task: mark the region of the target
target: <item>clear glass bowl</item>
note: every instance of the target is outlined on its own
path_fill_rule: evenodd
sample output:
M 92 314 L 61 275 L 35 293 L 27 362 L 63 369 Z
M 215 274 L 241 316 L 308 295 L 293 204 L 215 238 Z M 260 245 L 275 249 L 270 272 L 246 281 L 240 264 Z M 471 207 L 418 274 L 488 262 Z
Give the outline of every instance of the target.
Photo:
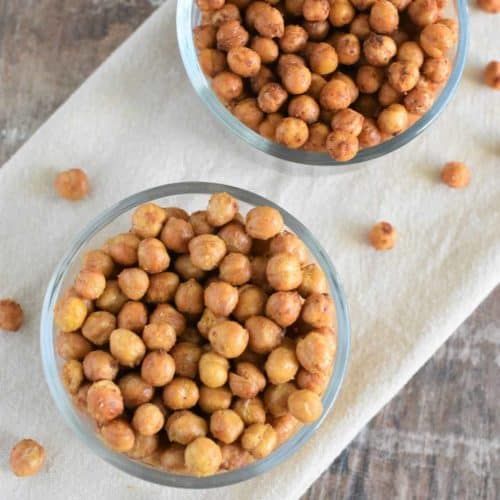
M 404 132 L 379 145 L 361 150 L 352 160 L 345 162 L 337 162 L 325 153 L 309 152 L 298 150 L 294 150 L 270 141 L 247 127 L 228 111 L 211 89 L 210 81 L 203 73 L 199 64 L 192 31 L 194 27 L 198 26 L 201 16 L 194 0 L 178 0 L 177 5 L 176 23 L 178 44 L 185 69 L 195 90 L 205 104 L 215 116 L 219 120 L 235 135 L 254 148 L 281 159 L 302 164 L 325 166 L 336 166 L 338 170 L 344 171 L 343 167 L 375 159 L 399 149 L 423 132 L 440 114 L 454 95 L 461 77 L 464 68 L 468 44 L 469 32 L 467 0 L 451 0 L 444 12 L 446 16 L 457 21 L 459 26 L 459 37 L 455 52 L 451 56 L 453 67 L 450 77 L 429 111 Z
M 226 185 L 198 182 L 186 182 L 161 186 L 138 193 L 125 199 L 107 210 L 89 224 L 79 235 L 61 260 L 50 280 L 43 304 L 40 337 L 42 359 L 45 376 L 54 401 L 66 421 L 80 439 L 95 453 L 116 467 L 132 475 L 147 481 L 169 486 L 191 488 L 209 488 L 233 484 L 256 476 L 283 462 L 298 450 L 314 433 L 332 406 L 339 392 L 347 366 L 350 343 L 350 326 L 346 301 L 340 282 L 327 254 L 308 229 L 294 217 L 276 204 L 256 194 Z M 279 209 L 288 228 L 299 236 L 307 246 L 312 257 L 324 271 L 336 306 L 338 342 L 334 371 L 323 398 L 324 412 L 319 420 L 303 427 L 290 439 L 269 456 L 241 469 L 204 478 L 167 473 L 135 461 L 106 447 L 96 434 L 94 426 L 89 418 L 75 408 L 61 381 L 60 374 L 62 363 L 55 350 L 56 329 L 53 318 L 54 307 L 61 293 L 71 286 L 81 264 L 81 257 L 87 250 L 100 247 L 112 235 L 129 230 L 131 212 L 140 204 L 153 201 L 163 206 L 179 206 L 191 211 L 206 206 L 210 193 L 227 191 L 238 199 L 244 214 L 255 205 L 268 205 Z

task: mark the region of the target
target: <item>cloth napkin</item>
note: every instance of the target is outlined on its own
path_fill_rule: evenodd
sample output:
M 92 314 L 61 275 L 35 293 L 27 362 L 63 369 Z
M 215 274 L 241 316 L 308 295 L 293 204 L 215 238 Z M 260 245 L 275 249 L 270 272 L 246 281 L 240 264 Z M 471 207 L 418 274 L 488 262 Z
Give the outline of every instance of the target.
M 480 84 L 480 72 L 488 60 L 500 56 L 494 49 L 500 46 L 497 18 L 474 11 L 472 17 L 472 42 L 467 69 L 455 99 L 427 132 L 402 149 L 349 174 L 333 175 L 334 170 L 284 164 L 247 148 L 217 123 L 192 90 L 180 61 L 175 36 L 175 4 L 168 1 L 95 72 L 0 171 L 0 296 L 16 298 L 24 307 L 27 321 L 20 333 L 0 333 L 0 498 L 29 500 L 42 498 L 151 499 L 286 499 L 299 497 L 376 413 L 389 401 L 500 281 L 500 117 L 500 94 Z M 340 396 L 319 431 L 297 454 L 276 469 L 250 481 L 218 490 L 184 491 L 152 485 L 121 473 L 92 454 L 67 428 L 50 397 L 41 369 L 38 335 L 42 298 L 51 272 L 82 226 L 111 204 L 139 190 L 179 180 L 203 180 L 231 184 L 260 193 L 286 208 L 307 225 L 328 251 L 344 284 L 351 310 L 353 338 L 349 369 Z M 48 460 L 43 473 L 29 479 L 18 479 L 8 470 L 7 458 L 14 443 L 24 437 L 33 437 L 45 445 Z M 89 173 L 93 193 L 84 202 L 70 203 L 54 196 L 53 181 L 56 171 L 77 165 Z M 399 233 L 398 245 L 390 252 L 378 253 L 365 242 L 368 229 L 378 220 L 392 221 Z M 452 190 L 439 182 L 439 168 L 447 160 L 465 160 L 472 171 L 472 183 L 466 190 Z

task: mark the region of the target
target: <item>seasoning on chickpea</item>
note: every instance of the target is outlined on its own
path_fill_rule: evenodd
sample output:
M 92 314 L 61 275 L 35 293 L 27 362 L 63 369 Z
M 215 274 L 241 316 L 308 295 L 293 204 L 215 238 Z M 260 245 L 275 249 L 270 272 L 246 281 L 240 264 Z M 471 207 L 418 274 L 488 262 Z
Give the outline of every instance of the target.
M 452 188 L 458 189 L 466 187 L 470 182 L 470 173 L 468 168 L 463 162 L 453 161 L 445 164 L 441 172 L 441 178 L 443 182 Z
M 369 237 L 370 242 L 375 249 L 380 250 L 388 250 L 393 248 L 396 242 L 397 233 L 394 227 L 388 222 L 383 221 L 379 222 L 370 230 Z
M 397 46 L 394 40 L 389 36 L 372 33 L 365 39 L 363 46 L 363 53 L 368 63 L 374 66 L 386 66 L 396 54 L 397 50 Z
M 25 477 L 37 474 L 41 469 L 43 465 L 45 457 L 45 449 L 37 441 L 30 439 L 23 439 L 17 443 L 13 448 L 10 455 L 9 461 L 11 469 L 16 476 Z
M 4 331 L 14 332 L 18 331 L 21 327 L 23 322 L 24 316 L 23 310 L 20 305 L 16 302 L 10 299 L 4 299 L 0 301 L 0 330 L 6 330 Z
M 217 439 L 225 444 L 229 444 L 235 442 L 244 430 L 245 425 L 242 419 L 234 410 L 228 409 L 221 410 L 218 410 L 212 413 L 210 419 L 210 433 Z
M 89 182 L 86 173 L 80 169 L 76 168 L 60 172 L 56 177 L 55 182 L 55 188 L 59 196 L 70 201 L 78 201 L 87 196 L 89 189 Z

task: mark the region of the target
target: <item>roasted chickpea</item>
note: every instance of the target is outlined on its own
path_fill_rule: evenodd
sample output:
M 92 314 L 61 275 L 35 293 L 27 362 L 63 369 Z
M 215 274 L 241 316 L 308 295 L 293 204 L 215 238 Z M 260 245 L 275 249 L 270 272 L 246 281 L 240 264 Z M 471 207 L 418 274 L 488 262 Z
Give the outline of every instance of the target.
M 121 365 L 129 367 L 137 366 L 142 360 L 145 354 L 146 348 L 141 338 L 137 334 L 130 330 L 120 328 L 113 331 L 110 336 L 109 341 L 110 351 L 114 358 L 116 358 Z
M 161 350 L 170 351 L 175 344 L 176 340 L 176 334 L 174 328 L 169 324 L 166 323 L 162 324 L 150 324 L 145 326 L 142 335 L 143 340 L 147 348 L 151 350 Z
M 314 72 L 311 76 L 311 84 L 308 90 L 308 95 L 312 96 L 317 102 L 319 99 L 322 88 L 326 85 L 327 81 L 322 76 L 315 73 Z
M 480 9 L 487 12 L 492 13 L 496 13 L 500 12 L 500 4 L 498 0 L 478 0 L 477 3 Z
M 334 47 L 333 47 L 328 43 L 322 42 L 320 43 L 312 44 L 309 53 L 308 58 L 311 69 L 315 74 L 322 75 L 326 75 L 332 73 L 337 68 L 339 61 L 337 53 Z
M 140 434 L 144 436 L 151 436 L 158 433 L 163 428 L 164 422 L 164 416 L 158 407 L 150 403 L 144 403 L 137 407 L 131 421 L 132 427 Z
M 201 356 L 198 365 L 200 379 L 208 388 L 215 388 L 222 387 L 227 381 L 228 377 L 229 363 L 227 359 L 214 352 L 207 352 Z M 201 400 L 201 393 L 200 398 Z
M 279 53 L 279 49 L 277 44 L 272 39 L 258 36 L 255 36 L 252 40 L 250 48 L 259 55 L 262 63 L 267 64 L 274 62 L 278 57 Z
M 59 301 L 56 306 L 54 312 L 54 320 L 57 326 L 64 332 L 70 332 L 78 330 L 82 325 L 87 315 L 87 307 L 84 301 L 76 297 L 67 297 Z M 2 307 L 5 316 L 5 311 L 7 311 L 7 326 L 16 326 L 19 322 L 18 318 L 19 312 L 19 307 L 12 306 L 12 302 L 3 302 Z M 13 316 L 12 312 L 16 313 Z
M 303 297 L 307 297 L 314 293 L 327 293 L 328 289 L 326 278 L 323 272 L 317 264 L 313 263 L 306 266 L 302 269 L 302 273 L 303 277 L 302 282 L 298 290 Z
M 327 0 L 305 0 L 303 4 L 302 10 L 302 14 L 304 18 L 308 21 L 323 21 L 327 20 L 330 12 L 330 2 Z
M 347 108 L 351 102 L 351 92 L 347 84 L 340 80 L 332 79 L 322 88 L 320 95 L 320 104 L 324 109 L 333 111 Z
M 176 271 L 183 279 L 188 280 L 190 279 L 201 280 L 205 277 L 205 272 L 193 264 L 188 254 L 184 254 L 177 257 L 174 263 L 174 267 Z M 174 292 L 177 290 L 178 283 L 176 284 Z M 154 276 L 150 277 L 154 279 Z
M 356 35 L 349 33 L 340 33 L 335 36 L 333 44 L 337 53 L 339 64 L 352 65 L 358 62 L 360 58 L 361 48 L 359 40 Z
M 221 470 L 233 470 L 241 468 L 251 463 L 255 460 L 250 453 L 245 450 L 238 444 L 233 443 L 231 444 L 222 444 L 221 449 L 222 461 L 220 467 Z
M 164 209 L 166 216 L 167 219 L 174 217 L 178 219 L 181 219 L 185 221 L 189 221 L 189 215 L 184 209 L 177 207 L 166 207 Z
M 91 385 L 90 383 L 83 383 L 78 389 L 76 393 L 73 397 L 73 402 L 78 410 L 83 413 L 87 413 L 87 394 L 89 389 Z
M 133 447 L 135 442 L 135 435 L 133 430 L 127 421 L 120 418 L 104 424 L 101 428 L 101 434 L 106 444 L 115 451 L 122 452 L 130 451 Z
M 292 290 L 300 286 L 302 279 L 302 274 L 299 259 L 294 255 L 287 253 L 279 253 L 270 257 L 268 262 L 266 271 L 267 279 L 270 284 L 275 290 L 282 291 Z
M 220 447 L 215 442 L 208 438 L 204 437 L 199 437 L 187 445 L 185 452 L 185 461 L 187 469 L 193 475 L 201 477 L 214 474 L 218 471 L 222 461 L 222 456 Z
M 149 286 L 149 279 L 148 275 L 144 270 L 137 268 L 126 268 L 118 275 L 118 283 L 122 292 L 131 300 L 140 300 L 145 294 Z
M 249 281 L 251 276 L 251 268 L 250 261 L 246 255 L 233 252 L 228 254 L 227 254 L 221 262 L 219 268 L 219 275 L 221 279 L 235 286 L 243 285 Z
M 380 112 L 377 122 L 378 126 L 382 132 L 393 135 L 399 134 L 401 132 L 406 129 L 408 122 L 408 115 L 405 107 L 399 104 L 392 104 Z
M 496 90 L 500 90 L 500 61 L 490 61 L 484 71 L 483 77 L 485 84 Z M 498 7 L 496 11 L 500 11 L 500 7 Z
M 82 269 L 85 270 L 95 272 L 102 274 L 105 278 L 109 278 L 113 274 L 114 268 L 114 263 L 112 258 L 108 254 L 101 250 L 93 250 L 86 252 L 83 258 L 83 262 Z
M 168 447 L 160 456 L 160 464 L 163 469 L 169 472 L 176 473 L 186 473 L 186 468 L 184 458 L 185 447 L 177 443 L 171 443 Z
M 441 180 L 445 183 L 450 187 L 455 188 L 464 188 L 469 184 L 470 180 L 470 173 L 468 167 L 462 162 L 453 161 L 445 164 L 441 172 Z
M 283 144 L 292 149 L 298 149 L 306 143 L 309 137 L 309 130 L 305 121 L 298 118 L 290 117 L 286 117 L 277 125 L 275 134 L 276 142 Z
M 248 331 L 243 328 L 239 323 L 232 321 L 221 321 L 213 326 L 210 330 L 208 336 L 212 347 L 215 352 L 227 358 L 235 358 L 242 354 L 247 346 L 249 336 Z
M 288 107 L 288 114 L 293 117 L 298 118 L 309 124 L 311 124 L 317 121 L 319 116 L 320 109 L 318 103 L 311 97 L 307 95 L 303 95 L 292 98 Z
M 80 169 L 76 168 L 60 172 L 56 177 L 55 182 L 55 189 L 59 196 L 70 201 L 78 201 L 87 196 L 89 189 L 89 182 L 86 173 Z
M 302 16 L 303 12 L 303 6 L 305 2 L 305 0 L 285 0 L 285 11 L 289 14 L 296 17 L 301 16 Z
M 321 396 L 325 391 L 328 385 L 330 377 L 330 372 L 326 373 L 321 372 L 317 373 L 312 373 L 302 368 L 298 372 L 296 378 L 296 382 L 298 387 L 302 389 L 307 389 L 312 391 Z
M 288 407 L 291 414 L 300 421 L 304 423 L 309 423 L 318 419 L 321 415 L 323 411 L 323 406 L 319 395 L 307 389 L 300 389 L 291 394 L 288 399 Z
M 278 234 L 283 229 L 284 223 L 283 219 L 279 211 L 271 207 L 259 206 L 260 207 L 255 207 L 247 213 L 245 225 L 246 231 L 249 236 L 262 240 L 267 240 Z
M 395 229 L 390 223 L 386 222 L 379 222 L 369 231 L 369 238 L 370 242 L 375 249 L 380 250 L 388 250 L 394 247 L 396 240 L 397 234 Z
M 191 411 L 184 410 L 175 412 L 167 419 L 166 426 L 167 433 L 170 441 L 185 445 L 197 438 L 206 435 L 208 430 L 206 420 L 191 412 Z
M 109 280 L 106 282 L 106 286 L 100 297 L 95 302 L 96 306 L 100 309 L 108 312 L 112 314 L 118 314 L 128 299 L 121 291 L 117 280 Z
M 315 293 L 308 296 L 302 308 L 301 318 L 305 322 L 315 328 L 326 327 L 331 326 L 335 316 L 335 310 L 333 301 L 329 295 L 325 293 L 321 294 Z
M 175 366 L 175 371 L 176 375 L 192 378 L 195 378 L 198 372 L 198 363 L 202 354 L 202 349 L 198 345 L 187 342 L 178 342 L 172 349 L 169 354 L 174 358 Z
M 304 29 L 307 31 L 309 40 L 318 42 L 323 40 L 327 37 L 330 27 L 328 20 L 322 21 L 305 21 L 303 24 Z
M 429 56 L 437 58 L 445 56 L 447 52 L 453 45 L 453 34 L 447 26 L 438 22 L 439 23 L 432 24 L 425 27 L 420 34 L 419 42 L 422 48 Z
M 113 380 L 118 373 L 119 368 L 118 361 L 106 351 L 96 350 L 97 351 L 92 351 L 86 355 L 83 361 L 83 371 L 87 379 L 91 381 L 106 380 Z
M 230 390 L 225 387 L 210 388 L 205 386 L 200 386 L 200 394 L 198 403 L 203 412 L 211 414 L 215 411 L 229 408 L 231 404 L 232 394 Z
M 249 38 L 249 34 L 241 24 L 239 20 L 230 20 L 220 25 L 217 31 L 216 35 L 217 49 L 227 52 L 234 48 L 243 47 L 248 43 Z
M 174 217 L 170 217 L 165 224 L 161 233 L 161 240 L 169 251 L 170 250 L 179 253 L 187 253 L 188 249 L 188 244 L 194 236 L 194 231 L 190 223 L 182 219 Z
M 226 3 L 223 7 L 213 12 L 211 18 L 211 25 L 218 27 L 226 22 L 236 20 L 241 22 L 241 17 L 240 12 L 237 6 L 229 3 Z
M 232 111 L 233 113 L 240 121 L 253 130 L 257 131 L 260 125 L 264 118 L 264 114 L 259 107 L 256 99 L 252 98 L 248 98 L 241 101 L 237 103 L 234 107 Z
M 218 266 L 226 253 L 226 245 L 222 239 L 215 235 L 207 234 L 194 237 L 189 243 L 189 249 L 191 261 L 195 266 L 205 271 L 211 270 Z
M 146 457 L 150 457 L 158 450 L 159 444 L 159 440 L 158 435 L 153 435 L 147 436 L 140 434 L 136 434 L 133 448 L 126 453 L 130 458 L 137 459 L 145 459 Z
M 282 328 L 268 318 L 261 316 L 252 316 L 246 320 L 245 327 L 249 333 L 249 346 L 252 351 L 259 353 L 266 353 L 270 352 L 281 343 L 284 335 Z M 289 292 L 278 292 L 281 293 L 291 293 Z M 300 304 L 299 306 L 299 313 L 300 311 Z
M 408 10 L 408 14 L 411 21 L 417 26 L 422 27 L 429 25 L 435 22 L 439 14 L 439 11 L 436 0 L 413 0 L 409 5 Z
M 193 37 L 196 48 L 200 51 L 207 48 L 214 48 L 216 44 L 216 26 L 210 25 L 203 25 L 193 28 Z
M 45 450 L 39 443 L 31 439 L 23 439 L 17 443 L 13 448 L 10 455 L 9 461 L 11 469 L 16 476 L 23 477 L 34 475 L 41 471 L 45 457 Z
M 125 407 L 131 409 L 148 402 L 152 400 L 154 393 L 153 387 L 144 380 L 136 373 L 129 373 L 120 378 L 118 382 L 118 385 L 120 389 Z
M 177 309 L 181 312 L 188 314 L 201 314 L 204 308 L 203 297 L 203 288 L 194 278 L 180 284 L 175 295 L 175 302 Z
M 65 363 L 61 371 L 61 377 L 64 385 L 70 394 L 75 394 L 80 387 L 83 381 L 84 377 L 82 363 L 76 360 L 70 360 Z
M 225 317 L 221 316 L 216 316 L 210 309 L 206 308 L 197 324 L 197 328 L 200 333 L 204 338 L 208 338 L 208 333 L 211 328 L 217 323 L 226 319 Z
M 366 94 L 371 94 L 377 92 L 380 88 L 384 80 L 384 72 L 381 68 L 370 65 L 363 65 L 358 68 L 356 76 L 356 82 L 360 91 Z
M 236 366 L 236 373 L 233 372 L 229 373 L 229 385 L 233 394 L 239 397 L 247 399 L 249 398 L 253 398 L 265 388 L 266 382 L 264 374 L 253 364 L 249 362 L 238 362 Z
M 306 62 L 304 58 L 296 54 L 280 54 L 276 68 L 276 72 L 279 77 L 283 78 L 286 68 L 290 66 L 295 64 L 305 66 Z
M 141 269 L 151 274 L 159 273 L 166 270 L 170 263 L 170 258 L 164 244 L 159 240 L 155 238 L 148 238 L 141 241 L 138 248 L 138 262 Z
M 206 234 L 211 234 L 215 232 L 215 228 L 208 222 L 208 215 L 207 211 L 196 211 L 191 214 L 189 220 L 193 228 L 195 235 Z
M 226 69 L 226 57 L 225 53 L 221 51 L 214 48 L 205 48 L 200 51 L 198 55 L 199 61 L 200 66 L 204 74 L 212 78 L 221 73 Z
M 298 370 L 299 366 L 295 352 L 287 347 L 276 347 L 269 355 L 265 364 L 265 371 L 270 382 L 274 384 L 279 384 L 287 382 L 293 379 Z
M 297 390 L 294 384 L 289 382 L 277 385 L 268 385 L 264 393 L 264 403 L 267 411 L 275 417 L 279 417 L 288 414 L 288 399 L 289 395 Z
M 309 333 L 303 338 L 298 341 L 296 349 L 296 354 L 299 362 L 309 373 L 327 373 L 332 368 L 335 353 L 334 346 L 327 337 L 313 331 Z
M 112 381 L 106 380 L 100 380 L 92 384 L 88 390 L 87 395 L 87 408 L 90 415 L 100 424 L 111 421 L 123 413 L 124 407 L 123 399 L 119 388 Z
M 355 157 L 359 149 L 359 145 L 358 138 L 353 134 L 340 130 L 334 130 L 327 136 L 326 145 L 326 149 L 332 158 L 338 161 L 347 161 Z
M 117 317 L 117 327 L 123 329 L 130 330 L 136 333 L 141 333 L 148 321 L 148 313 L 146 307 L 142 302 L 134 301 L 129 301 L 121 309 Z
M 277 444 L 280 445 L 291 437 L 295 432 L 299 426 L 300 423 L 295 417 L 288 413 L 278 417 L 273 417 L 270 422 L 276 432 L 277 436 Z
M 285 28 L 283 16 L 279 10 L 266 4 L 257 10 L 255 14 L 254 25 L 255 30 L 262 36 L 269 38 L 280 38 L 284 36 Z
M 268 258 L 264 256 L 256 256 L 251 259 L 251 268 L 252 272 L 251 277 L 251 283 L 264 287 L 268 286 L 266 273 Z
M 288 95 L 286 91 L 281 85 L 277 83 L 272 82 L 264 85 L 260 90 L 257 101 L 259 106 L 261 110 L 267 113 L 273 113 L 279 110 L 288 98 Z
M 352 21 L 349 28 L 350 32 L 354 35 L 360 40 L 365 40 L 369 35 L 371 31 L 369 21 L 369 17 L 366 13 L 361 13 L 356 15 L 356 16 Z
M 250 399 L 237 399 L 233 405 L 233 409 L 241 418 L 245 425 L 250 425 L 256 423 L 265 423 L 266 419 L 266 413 L 263 402 L 260 398 L 252 398 Z
M 135 234 L 129 233 L 123 233 L 109 239 L 105 245 L 105 249 L 115 262 L 124 266 L 131 266 L 136 264 L 138 259 L 138 248 L 140 240 Z
M 246 47 L 234 47 L 229 50 L 227 57 L 227 61 L 230 69 L 234 73 L 243 77 L 250 77 L 258 75 L 261 65 L 261 61 L 258 53 Z
M 237 305 L 238 299 L 238 289 L 226 282 L 221 281 L 212 283 L 204 290 L 204 301 L 206 306 L 217 316 L 229 316 Z
M 396 44 L 392 38 L 388 36 L 371 33 L 363 44 L 363 53 L 368 63 L 373 66 L 384 66 L 388 65 L 391 59 L 396 55 L 397 49 Z
M 441 57 L 439 58 L 427 58 L 423 64 L 422 69 L 422 74 L 432 82 L 437 83 L 441 83 L 447 80 L 451 72 L 451 63 L 449 59 L 445 57 Z
M 404 62 L 398 61 L 390 64 L 388 71 L 388 81 L 391 86 L 399 92 L 404 93 L 408 92 L 415 87 L 419 79 L 420 75 L 418 67 L 415 63 L 403 61 Z
M 140 237 L 143 238 L 155 238 L 160 232 L 167 217 L 164 209 L 153 203 L 146 203 L 137 208 L 132 216 L 132 231 Z
M 268 83 L 272 82 L 276 80 L 274 73 L 267 67 L 261 65 L 259 72 L 256 76 L 249 78 L 251 90 L 256 94 L 258 94 L 263 86 Z
M 267 301 L 266 306 L 266 315 L 278 325 L 284 328 L 293 324 L 298 318 L 300 314 L 302 303 L 300 296 L 296 291 L 280 291 L 271 295 Z
M 267 294 L 259 287 L 251 285 L 247 285 L 239 291 L 239 297 L 237 305 L 233 312 L 233 316 L 239 321 L 242 322 L 246 321 L 249 317 L 263 314 L 267 298 Z
M 349 0 L 331 0 L 330 5 L 329 20 L 332 26 L 338 28 L 344 26 L 348 24 L 354 19 L 356 12 L 353 6 Z
M 8 299 L 0 300 L 0 330 L 6 330 L 4 331 L 14 332 L 19 330 L 23 322 L 24 315 L 21 306 L 16 302 L 12 300 Z
M 326 152 L 326 138 L 330 132 L 329 126 L 319 122 L 313 124 L 309 126 L 309 136 L 308 141 L 304 144 L 303 149 L 306 151 Z
M 271 453 L 277 447 L 277 437 L 276 432 L 273 427 L 269 424 L 256 423 L 247 427 L 244 432 L 241 439 L 241 444 L 244 449 L 248 451 L 256 458 L 263 458 Z
M 56 343 L 56 350 L 59 356 L 66 360 L 81 360 L 92 350 L 92 346 L 90 342 L 78 333 L 68 332 L 62 332 L 57 336 Z
M 431 92 L 424 88 L 416 87 L 407 94 L 404 99 L 404 104 L 406 108 L 409 113 L 413 113 L 418 115 L 422 115 L 426 113 L 432 106 L 434 102 L 434 97 Z
M 302 51 L 305 47 L 308 37 L 308 33 L 302 26 L 289 24 L 285 26 L 283 36 L 279 40 L 279 45 L 281 49 L 284 53 L 294 53 Z
M 421 67 L 424 61 L 424 54 L 417 42 L 411 41 L 406 41 L 398 48 L 397 55 L 398 60 L 402 62 L 410 62 L 414 64 L 419 68 Z
M 395 103 L 399 102 L 401 98 L 401 93 L 395 89 L 386 81 L 381 85 L 378 93 L 378 97 L 379 103 L 383 106 L 388 106 Z
M 362 130 L 358 138 L 360 147 L 365 148 L 373 146 L 380 144 L 381 140 L 381 135 L 379 130 L 374 120 L 370 118 L 365 118 L 363 124 Z
M 240 416 L 234 411 L 230 409 L 224 409 L 222 410 L 218 410 L 212 413 L 210 419 L 210 432 L 215 438 L 226 444 L 234 443 L 244 430 L 244 423 Z
M 232 222 L 219 229 L 218 236 L 224 240 L 228 252 L 235 252 L 245 254 L 245 255 L 250 253 L 252 245 L 252 239 L 245 231 L 244 226 L 236 222 Z
M 165 385 L 163 392 L 163 401 L 167 407 L 176 410 L 189 409 L 197 404 L 199 397 L 199 392 L 198 387 L 194 381 L 185 377 L 175 377 L 172 381 Z
M 341 130 L 352 134 L 358 136 L 361 132 L 363 124 L 364 118 L 361 114 L 349 108 L 343 110 L 337 111 L 334 115 L 332 119 L 331 126 L 332 130 Z M 304 259 L 301 263 L 305 263 Z
M 144 381 L 154 387 L 161 387 L 171 382 L 175 373 L 175 363 L 173 357 L 164 351 L 162 350 L 156 350 L 148 353 L 144 358 L 141 365 L 141 376 Z
M 304 65 L 296 63 L 291 63 L 284 66 L 281 73 L 282 84 L 289 93 L 296 95 L 306 93 L 311 84 L 311 71 Z
M 371 7 L 369 17 L 369 22 L 372 29 L 377 33 L 388 34 L 393 32 L 398 28 L 399 22 L 399 16 L 398 11 L 394 4 L 387 0 L 376 0 Z

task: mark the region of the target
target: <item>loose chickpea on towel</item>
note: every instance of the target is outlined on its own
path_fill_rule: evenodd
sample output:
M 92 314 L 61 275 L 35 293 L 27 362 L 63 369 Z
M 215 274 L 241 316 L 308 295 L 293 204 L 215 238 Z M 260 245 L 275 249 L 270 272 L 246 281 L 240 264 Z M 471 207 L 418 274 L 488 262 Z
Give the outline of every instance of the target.
M 463 162 L 453 161 L 445 164 L 441 172 L 441 180 L 445 183 L 450 187 L 458 189 L 466 187 L 470 181 L 470 173 L 468 168 Z
M 9 461 L 12 472 L 17 476 L 24 477 L 34 475 L 41 471 L 45 458 L 45 449 L 36 441 L 32 439 L 23 439 L 14 446 L 11 452 Z
M 70 201 L 78 201 L 87 196 L 89 189 L 89 184 L 87 176 L 83 170 L 76 168 L 60 172 L 56 177 L 55 182 L 55 188 L 59 196 Z
M 21 327 L 23 322 L 24 316 L 23 310 L 20 305 L 16 302 L 10 299 L 2 299 L 0 302 L 0 329 L 5 331 L 14 332 L 18 331 Z
M 389 223 L 384 221 L 376 224 L 371 230 L 369 234 L 369 238 L 370 242 L 375 249 L 380 250 L 388 250 L 394 247 L 395 243 L 396 243 L 397 233 L 394 227 Z

